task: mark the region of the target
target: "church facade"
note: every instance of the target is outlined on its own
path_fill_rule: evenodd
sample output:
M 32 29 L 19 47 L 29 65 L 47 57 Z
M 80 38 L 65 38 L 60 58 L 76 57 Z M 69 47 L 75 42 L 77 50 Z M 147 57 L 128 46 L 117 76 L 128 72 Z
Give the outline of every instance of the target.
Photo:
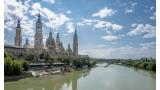
M 63 46 L 63 44 L 60 39 L 59 33 L 57 33 L 56 39 L 53 38 L 51 30 L 49 33 L 48 37 L 45 42 L 45 44 L 44 45 L 43 40 L 42 25 L 41 16 L 39 13 L 38 18 L 36 22 L 36 29 L 34 37 L 34 46 L 32 47 L 30 46 L 29 41 L 30 40 L 26 39 L 26 43 L 25 43 L 22 48 L 22 40 L 21 29 L 22 31 L 20 21 L 19 19 L 16 27 L 15 40 L 15 45 L 4 45 L 4 51 L 7 52 L 11 53 L 16 56 L 22 56 L 28 54 L 26 53 L 30 53 L 34 54 L 35 59 L 38 60 L 40 59 L 40 55 L 44 53 L 48 53 L 51 56 L 71 56 L 75 57 L 78 56 L 78 37 L 76 29 L 73 37 L 73 49 L 71 49 L 70 44 L 68 44 L 68 48 L 65 49 Z

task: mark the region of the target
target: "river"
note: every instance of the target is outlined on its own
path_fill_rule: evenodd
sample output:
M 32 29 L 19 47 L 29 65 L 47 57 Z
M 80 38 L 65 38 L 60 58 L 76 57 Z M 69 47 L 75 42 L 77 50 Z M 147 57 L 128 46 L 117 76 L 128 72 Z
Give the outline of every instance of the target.
M 65 75 L 54 75 L 50 76 L 34 77 L 26 78 L 15 81 L 7 82 L 4 83 L 4 86 L 5 90 L 156 90 L 156 76 L 155 72 L 151 72 L 143 70 L 133 68 L 119 65 L 110 65 L 106 67 L 103 66 L 103 64 L 100 64 L 95 67 L 89 70 L 76 71 L 69 73 Z

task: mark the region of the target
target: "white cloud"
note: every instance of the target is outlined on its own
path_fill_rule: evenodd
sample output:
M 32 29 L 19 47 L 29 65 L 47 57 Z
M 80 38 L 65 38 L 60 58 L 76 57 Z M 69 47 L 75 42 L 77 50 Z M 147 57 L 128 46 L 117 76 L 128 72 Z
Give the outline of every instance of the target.
M 154 12 L 152 16 L 149 17 L 149 19 L 154 20 L 156 19 L 156 13 Z
M 33 33 L 33 29 L 32 24 L 33 26 L 33 21 L 29 19 L 27 15 L 26 15 L 29 10 L 28 9 L 30 5 L 29 6 L 29 1 L 24 2 L 24 4 L 20 3 L 22 2 L 17 2 L 14 0 L 5 0 L 5 10 L 4 14 L 5 13 L 4 17 L 5 17 L 4 23 L 5 27 L 5 30 L 11 31 L 15 31 L 15 29 L 18 19 L 20 19 L 21 23 L 22 33 L 26 35 L 31 35 L 29 34 Z
M 112 25 L 113 30 L 119 31 L 120 30 L 124 27 L 123 26 L 115 24 Z
M 5 5 L 4 20 L 4 29 L 9 32 L 4 33 L 6 34 L 11 33 L 13 32 L 14 34 L 17 23 L 18 19 L 20 19 L 21 25 L 21 27 L 23 39 L 25 39 L 25 38 L 33 36 L 34 32 L 34 25 L 33 27 L 34 23 L 33 20 L 28 17 L 27 14 L 29 12 L 30 4 L 30 0 L 27 0 L 23 2 L 23 5 L 21 1 L 17 2 L 15 1 L 17 0 L 5 0 L 4 7 Z M 9 40 L 8 42 L 13 42 Z M 6 40 L 5 40 L 6 42 L 8 41 Z
M 67 26 L 67 32 L 70 33 L 74 32 L 75 30 L 74 25 L 73 27 L 73 23 L 67 23 L 66 28 Z
M 128 9 L 128 8 L 124 11 L 127 13 L 133 13 L 135 11 L 132 9 Z
M 114 35 L 105 35 L 107 36 L 102 36 L 101 38 L 107 41 L 111 41 L 119 39 L 118 38 L 118 37 Z
M 123 26 L 122 25 L 114 24 L 110 22 L 104 21 L 98 21 L 94 26 L 95 28 L 104 29 L 108 30 L 111 29 L 115 31 L 118 31 L 123 29 Z
M 153 10 L 154 8 L 154 6 L 152 6 L 151 5 L 150 10 Z
M 141 43 L 140 46 L 144 49 L 148 49 L 149 48 L 154 49 L 156 45 L 156 42 L 148 42 L 146 43 Z
M 143 43 L 138 46 L 140 47 L 135 47 L 128 45 L 120 47 L 98 47 L 87 49 L 82 50 L 81 49 L 80 54 L 85 54 L 95 58 L 102 58 L 117 59 L 130 59 L 130 58 L 134 59 L 146 57 L 155 57 L 155 42 L 151 42 L 147 43 Z M 118 54 L 114 54 L 116 53 L 118 52 Z
M 81 24 L 87 25 L 91 25 L 95 23 L 97 20 L 93 19 L 86 19 L 82 18 L 82 20 Z
M 80 22 L 78 22 L 77 25 L 80 26 L 84 26 L 84 24 Z
M 113 23 L 104 21 L 100 21 L 98 22 L 93 26 L 96 28 L 101 28 L 108 29 L 113 26 L 112 25 L 112 24 Z
M 70 18 L 65 15 L 60 13 L 61 14 L 57 14 L 52 11 L 49 9 L 41 6 L 40 3 L 34 3 L 32 6 L 32 10 L 30 11 L 31 15 L 36 16 L 34 15 L 38 14 L 39 10 L 41 14 L 42 17 L 44 17 L 42 18 L 47 20 L 50 22 L 46 23 L 45 23 L 47 27 L 49 27 L 53 29 L 54 30 L 58 30 L 61 26 L 65 24 L 66 22 L 71 21 L 71 18 Z
M 143 38 L 152 38 L 156 36 L 156 31 L 155 30 L 151 30 L 151 31 L 143 36 Z
M 56 0 L 43 0 L 41 1 L 49 3 L 54 4 Z
M 111 35 L 112 34 L 111 31 L 106 31 L 107 34 Z
M 5 0 L 4 7 L 5 7 L 4 18 L 4 26 L 5 30 L 10 32 L 13 31 L 15 32 L 15 28 L 18 20 L 19 18 L 21 22 L 22 34 L 24 39 L 28 37 L 34 37 L 35 25 L 36 19 L 34 18 L 29 17 L 30 15 L 32 16 L 36 16 L 37 19 L 37 15 L 39 12 L 40 11 L 42 18 L 43 28 L 47 26 L 48 27 L 52 28 L 54 30 L 58 30 L 61 26 L 66 24 L 67 22 L 71 22 L 71 18 L 70 18 L 65 15 L 61 13 L 57 14 L 52 11 L 49 9 L 45 7 L 42 7 L 40 3 L 31 3 L 31 0 L 25 0 L 22 5 L 22 1 L 16 2 L 16 0 Z M 45 24 L 44 21 L 47 21 Z M 9 32 L 5 33 L 6 34 Z
M 96 13 L 95 13 L 91 16 L 103 18 L 107 16 L 111 16 L 111 15 L 115 14 L 116 11 L 108 8 L 106 7 L 100 10 Z
M 135 12 L 135 6 L 139 3 L 135 2 L 134 3 L 128 4 L 127 8 L 125 9 L 125 13 L 131 13 Z
M 65 12 L 68 14 L 70 14 L 72 12 L 69 10 Z
M 152 38 L 156 36 L 156 27 L 149 24 L 144 24 L 146 25 L 142 24 L 136 24 L 132 25 L 133 27 L 132 26 L 133 29 L 129 32 L 128 33 L 129 36 L 139 35 L 143 35 L 143 38 Z
M 82 26 L 89 25 L 87 26 L 92 26 L 92 28 L 95 28 L 103 30 L 110 30 L 119 31 L 123 29 L 123 27 L 124 26 L 120 25 L 107 21 L 105 21 L 97 19 L 88 19 L 82 18 L 82 21 L 77 23 L 77 25 Z

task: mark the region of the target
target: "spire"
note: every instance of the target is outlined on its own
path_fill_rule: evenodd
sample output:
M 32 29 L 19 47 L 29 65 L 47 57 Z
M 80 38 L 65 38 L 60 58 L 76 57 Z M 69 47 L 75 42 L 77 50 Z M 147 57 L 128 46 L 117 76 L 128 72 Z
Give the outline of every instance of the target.
M 50 29 L 49 37 L 52 37 L 52 33 Z
M 70 44 L 68 44 L 68 49 L 70 49 Z
M 75 33 L 77 33 L 76 27 L 75 29 Z
M 17 27 L 20 27 L 20 20 L 18 19 Z
M 21 33 L 20 20 L 18 19 L 16 30 L 16 31 L 15 35 L 16 33 L 15 38 L 15 46 L 20 46 L 21 48 L 22 36 L 21 38 Z
M 75 32 L 74 36 L 78 37 L 77 36 L 77 31 L 75 27 Z
M 61 47 L 63 47 L 63 43 L 61 41 L 60 45 L 61 43 Z
M 27 37 L 26 40 L 26 45 L 29 45 L 29 42 Z
M 73 55 L 76 56 L 78 55 L 78 38 L 76 28 L 75 31 L 73 38 Z
M 57 33 L 57 38 L 59 38 L 59 33 Z
M 39 10 L 38 18 L 38 22 L 41 22 L 41 17 L 40 12 Z

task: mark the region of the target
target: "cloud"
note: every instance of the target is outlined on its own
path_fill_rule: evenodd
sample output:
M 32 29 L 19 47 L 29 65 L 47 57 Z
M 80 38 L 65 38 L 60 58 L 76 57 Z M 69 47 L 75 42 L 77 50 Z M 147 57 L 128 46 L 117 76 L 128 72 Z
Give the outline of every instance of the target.
M 120 30 L 124 27 L 123 26 L 115 24 L 112 25 L 113 30 L 119 31 Z
M 61 13 L 55 13 L 49 9 L 45 7 L 42 7 L 40 3 L 33 3 L 29 0 L 26 0 L 22 3 L 21 1 L 17 2 L 15 1 L 17 0 L 5 0 L 4 7 L 5 5 L 4 20 L 4 29 L 8 32 L 4 34 L 6 34 L 14 31 L 15 33 L 15 30 L 18 19 L 20 19 L 21 23 L 22 35 L 24 39 L 26 38 L 29 37 L 34 37 L 35 26 L 37 15 L 39 12 L 39 10 L 42 17 L 43 28 L 48 27 L 52 28 L 54 30 L 59 30 L 59 28 L 69 22 L 71 22 L 71 18 L 67 17 L 65 14 Z M 45 22 L 47 23 L 44 23 Z
M 31 15 L 35 16 L 36 15 L 39 13 L 40 10 L 41 15 L 43 18 L 44 19 L 45 19 L 49 22 L 45 23 L 46 26 L 53 29 L 54 30 L 59 30 L 60 27 L 70 21 L 71 21 L 71 18 L 67 17 L 66 15 L 61 13 L 59 14 L 54 13 L 54 12 L 49 9 L 45 7 L 43 7 L 39 4 L 41 3 L 36 3 L 32 4 L 32 10 L 30 11 Z
M 5 0 L 4 4 L 5 8 L 4 13 L 4 26 L 5 34 L 7 37 L 8 33 L 14 33 L 16 29 L 16 24 L 17 26 L 18 19 L 20 19 L 21 25 L 21 29 L 23 38 L 22 39 L 25 39 L 29 37 L 33 37 L 34 31 L 35 26 L 33 26 L 34 24 L 34 20 L 30 19 L 27 15 L 29 11 L 30 5 L 30 0 L 27 0 L 22 3 L 21 1 L 17 2 L 15 1 L 17 0 Z M 7 40 L 6 39 L 5 37 L 5 43 L 7 44 L 11 44 L 12 42 L 13 45 L 13 41 L 9 40 L 11 39 Z M 24 41 L 26 40 L 22 40 Z M 9 43 L 10 41 L 11 43 Z
M 123 27 L 124 26 L 120 25 L 107 21 L 105 21 L 97 19 L 88 19 L 82 18 L 82 21 L 77 23 L 77 25 L 82 26 L 86 26 L 87 25 L 93 27 L 91 28 L 95 28 L 103 30 L 108 30 L 119 31 L 123 29 Z
M 132 9 L 128 9 L 128 8 L 124 11 L 127 13 L 133 13 L 135 11 Z
M 49 3 L 54 4 L 56 0 L 43 0 L 41 1 Z
M 133 3 L 128 4 L 127 8 L 125 9 L 125 13 L 131 13 L 135 12 L 135 6 L 139 3 L 135 2 Z
M 129 45 L 118 47 L 98 47 L 87 49 L 81 50 L 80 53 L 83 54 L 89 55 L 90 57 L 97 58 L 101 58 L 116 59 L 136 59 L 146 57 L 154 57 L 155 59 L 155 42 L 150 42 L 146 43 L 142 43 L 138 46 L 140 47 L 134 47 Z M 114 54 L 116 53 L 118 52 L 118 54 Z
M 85 26 L 83 23 L 79 22 L 76 24 L 79 26 Z
M 149 17 L 149 19 L 154 20 L 156 19 L 156 13 L 154 12 L 152 16 Z
M 154 8 L 154 6 L 152 6 L 151 5 L 150 10 L 153 10 Z
M 119 39 L 118 38 L 118 37 L 114 35 L 105 35 L 107 36 L 102 36 L 101 38 L 107 41 L 111 41 Z
M 96 17 L 98 17 L 103 18 L 107 16 L 113 16 L 111 15 L 115 14 L 116 10 L 113 10 L 106 7 L 104 7 L 104 8 L 100 10 L 96 13 L 95 13 L 91 16 Z
M 111 31 L 106 31 L 107 34 L 111 35 L 112 34 Z
M 143 35 L 143 38 L 152 38 L 156 36 L 156 27 L 149 24 L 144 24 L 146 25 L 142 24 L 132 24 L 132 28 L 134 28 L 129 32 L 128 33 L 129 36 L 139 35 Z
M 86 25 L 90 25 L 89 26 L 93 24 L 98 21 L 100 20 L 90 19 L 88 19 L 82 18 L 81 26 L 82 24 Z
M 156 45 L 156 42 L 146 42 L 148 43 L 144 43 L 138 44 L 144 49 L 148 49 L 149 48 L 154 49 Z
M 65 12 L 68 14 L 70 14 L 72 12 L 69 10 Z
M 67 32 L 70 33 L 74 32 L 75 30 L 74 25 L 73 27 L 73 23 L 67 23 L 66 28 L 67 26 Z
M 11 31 L 15 31 L 15 28 L 18 20 L 19 18 L 21 22 L 22 34 L 25 35 L 29 35 L 33 34 L 33 27 L 32 27 L 34 23 L 33 24 L 33 20 L 29 19 L 30 18 L 26 15 L 29 10 L 30 9 L 28 9 L 30 5 L 29 6 L 29 1 L 25 1 L 23 5 L 22 2 L 17 2 L 14 0 L 5 0 L 5 10 L 4 14 L 5 12 L 4 19 L 5 17 L 4 24 L 5 30 L 8 30 L 9 32 Z
M 115 31 L 118 31 L 123 29 L 123 26 L 121 25 L 115 24 L 110 22 L 104 21 L 97 21 L 97 23 L 93 26 L 96 28 L 100 29 L 104 29 L 108 30 L 111 29 Z

